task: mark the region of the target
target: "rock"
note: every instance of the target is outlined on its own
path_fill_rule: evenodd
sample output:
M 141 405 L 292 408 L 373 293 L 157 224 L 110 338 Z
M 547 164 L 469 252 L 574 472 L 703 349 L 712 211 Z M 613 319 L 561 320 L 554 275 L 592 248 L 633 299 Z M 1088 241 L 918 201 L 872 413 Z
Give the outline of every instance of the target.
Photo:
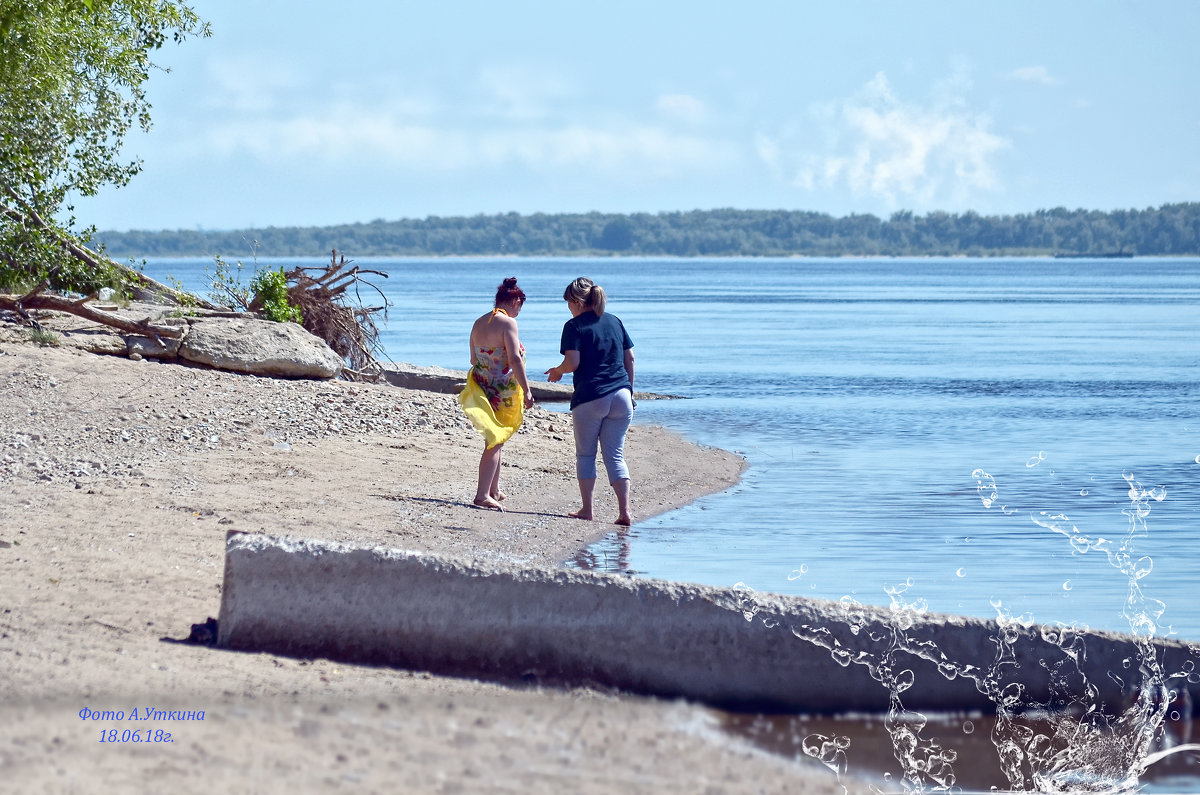
M 333 378 L 343 370 L 343 360 L 322 340 L 296 324 L 236 318 L 196 318 L 191 325 L 191 329 L 181 342 L 178 353 L 179 358 L 224 370 L 268 376 L 315 378 Z
M 62 338 L 64 346 L 78 349 L 91 353 L 105 355 L 126 355 L 129 349 L 123 336 L 106 327 L 97 327 L 80 331 L 73 331 Z
M 177 356 L 182 340 L 168 337 L 161 337 L 161 343 L 157 340 L 145 336 L 129 335 L 125 339 L 129 358 L 173 358 Z

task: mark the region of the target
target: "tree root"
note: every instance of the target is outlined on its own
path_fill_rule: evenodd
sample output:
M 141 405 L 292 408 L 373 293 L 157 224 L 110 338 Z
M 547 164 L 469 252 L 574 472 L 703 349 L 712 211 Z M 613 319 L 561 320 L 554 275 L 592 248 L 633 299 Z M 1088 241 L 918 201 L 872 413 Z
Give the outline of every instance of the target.
M 376 285 L 363 278 L 364 273 L 388 278 L 385 272 L 359 268 L 334 249 L 329 265 L 322 268 L 294 268 L 286 272 L 289 302 L 301 310 L 303 328 L 322 339 L 348 363 L 342 375 L 349 380 L 370 381 L 379 379 L 382 369 L 377 359 L 379 331 L 373 316 L 382 310 L 386 314 L 386 298 Z M 361 284 L 373 289 L 383 298 L 383 306 L 365 307 L 358 292 Z M 353 286 L 359 305 L 346 305 L 346 292 Z M 248 307 L 255 310 L 257 299 Z

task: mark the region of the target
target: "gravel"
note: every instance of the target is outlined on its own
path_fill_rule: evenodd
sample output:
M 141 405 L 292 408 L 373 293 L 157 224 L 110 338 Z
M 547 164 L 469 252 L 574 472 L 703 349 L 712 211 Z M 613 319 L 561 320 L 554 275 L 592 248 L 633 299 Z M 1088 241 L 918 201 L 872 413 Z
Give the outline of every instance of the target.
M 139 478 L 150 463 L 206 449 L 268 445 L 284 450 L 333 436 L 351 437 L 365 435 L 404 437 L 415 428 L 425 433 L 439 431 L 458 436 L 471 429 L 454 396 L 406 390 L 390 386 L 333 381 L 291 380 L 261 377 L 145 360 L 138 363 L 145 379 L 141 386 L 125 395 L 76 406 L 67 406 L 57 393 L 57 380 L 34 365 L 5 365 L 6 356 L 0 348 L 0 481 L 74 481 L 79 488 L 96 478 Z M 535 409 L 521 433 L 537 430 L 559 431 L 543 410 Z M 110 455 L 115 443 L 122 454 L 118 457 Z

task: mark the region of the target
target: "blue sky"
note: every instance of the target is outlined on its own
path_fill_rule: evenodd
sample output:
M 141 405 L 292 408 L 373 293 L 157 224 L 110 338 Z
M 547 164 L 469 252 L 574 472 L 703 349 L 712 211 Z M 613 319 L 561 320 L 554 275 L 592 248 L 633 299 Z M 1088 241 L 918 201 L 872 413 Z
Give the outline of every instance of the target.
M 150 79 L 154 132 L 130 136 L 125 153 L 144 159 L 144 171 L 129 186 L 77 202 L 77 217 L 102 229 L 227 229 L 509 212 L 650 212 L 728 207 L 890 215 L 895 210 L 1010 213 L 1060 206 L 1107 210 L 1200 200 L 1200 7 L 1196 0 L 985 2 L 722 2 L 659 0 L 587 2 L 347 0 L 339 5 L 272 0 L 196 0 L 195 9 L 212 24 L 213 37 L 166 48 L 157 60 L 171 69 Z

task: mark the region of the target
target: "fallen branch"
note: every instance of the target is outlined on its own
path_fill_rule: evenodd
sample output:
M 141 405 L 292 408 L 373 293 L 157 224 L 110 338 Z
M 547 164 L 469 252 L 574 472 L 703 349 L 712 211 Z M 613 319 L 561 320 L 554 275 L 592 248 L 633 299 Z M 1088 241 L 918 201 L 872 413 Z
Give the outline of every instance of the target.
M 28 310 L 51 310 L 73 314 L 88 320 L 115 328 L 129 333 L 152 337 L 161 344 L 161 337 L 180 338 L 184 335 L 184 328 L 176 326 L 160 326 L 151 324 L 148 319 L 136 321 L 95 308 L 87 303 L 88 299 L 79 301 L 53 295 L 41 294 L 39 288 L 21 297 L 17 298 L 12 296 L 0 294 L 0 309 L 12 311 L 28 320 L 32 320 L 28 314 Z

